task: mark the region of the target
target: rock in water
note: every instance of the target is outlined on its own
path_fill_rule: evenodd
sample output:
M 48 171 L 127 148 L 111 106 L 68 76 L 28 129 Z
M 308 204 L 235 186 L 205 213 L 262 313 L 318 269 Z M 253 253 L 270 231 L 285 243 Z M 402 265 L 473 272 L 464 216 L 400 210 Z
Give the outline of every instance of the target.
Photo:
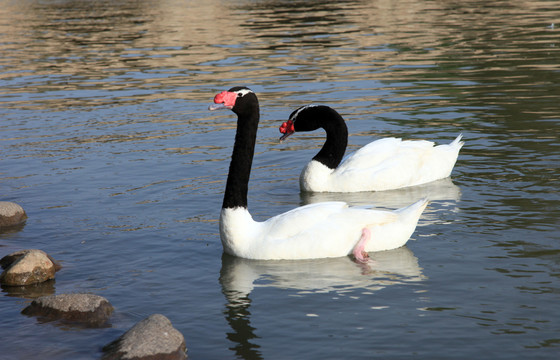
M 12 202 L 8 202 L 0 201 L 0 228 L 14 226 L 23 223 L 27 219 L 27 215 L 21 206 L 17 204 Z
M 0 264 L 5 270 L 0 276 L 0 284 L 7 286 L 16 286 L 29 285 L 43 282 L 54 278 L 56 271 L 60 268 L 53 259 L 44 252 L 36 249 L 29 249 L 16 252 L 6 256 L 0 259 Z
M 104 297 L 91 294 L 62 294 L 56 295 L 43 296 L 35 300 L 21 312 L 29 316 L 36 316 L 43 320 L 49 321 L 56 320 L 62 320 L 79 323 L 89 326 L 96 327 L 100 327 L 106 324 L 113 311 L 113 306 Z
M 186 353 L 186 345 L 183 335 L 173 327 L 169 319 L 160 314 L 153 314 L 138 323 L 117 339 L 103 348 L 105 354 L 101 360 L 133 359 L 136 360 L 183 360 L 187 358 Z

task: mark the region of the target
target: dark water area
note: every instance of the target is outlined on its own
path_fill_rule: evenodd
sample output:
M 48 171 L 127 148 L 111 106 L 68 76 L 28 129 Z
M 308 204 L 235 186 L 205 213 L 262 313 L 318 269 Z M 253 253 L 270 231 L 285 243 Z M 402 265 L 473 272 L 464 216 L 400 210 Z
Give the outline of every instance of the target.
M 0 359 L 95 359 L 101 357 L 101 348 L 149 314 L 162 313 L 184 334 L 190 359 L 317 359 L 321 358 L 388 359 L 417 358 L 554 359 L 560 351 L 560 195 L 560 9 L 556 1 L 202 1 L 22 1 L 3 1 L 0 16 L 0 200 L 20 203 L 29 216 L 25 226 L 0 232 L 0 257 L 20 249 L 39 248 L 62 263 L 55 281 L 27 289 L 2 287 L 0 299 Z M 249 208 L 255 219 L 264 219 L 303 204 L 330 199 L 394 209 L 428 195 L 431 201 L 406 247 L 370 255 L 376 261 L 365 269 L 348 258 L 295 261 L 250 261 L 223 255 L 219 237 L 218 220 L 235 132 L 235 118 L 232 112 L 209 112 L 207 108 L 216 93 L 236 85 L 248 85 L 260 97 L 261 119 L 249 189 Z M 298 174 L 325 141 L 322 131 L 297 135 L 280 144 L 278 127 L 296 107 L 310 103 L 331 105 L 346 118 L 349 129 L 349 151 L 388 136 L 448 143 L 463 132 L 465 143 L 450 179 L 402 190 L 351 194 L 304 194 L 299 191 Z M 108 328 L 85 329 L 55 322 L 42 322 L 19 313 L 32 299 L 42 295 L 83 292 L 105 296 L 116 309 Z

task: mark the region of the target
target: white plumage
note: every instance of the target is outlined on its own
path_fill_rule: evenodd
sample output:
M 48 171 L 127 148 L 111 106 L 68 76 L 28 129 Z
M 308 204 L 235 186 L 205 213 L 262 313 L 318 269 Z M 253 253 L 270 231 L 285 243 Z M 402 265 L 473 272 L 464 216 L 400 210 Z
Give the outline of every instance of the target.
M 397 138 L 386 138 L 372 142 L 343 158 L 339 166 L 334 169 L 329 168 L 318 161 L 312 160 L 304 168 L 300 176 L 300 186 L 302 190 L 313 192 L 348 192 L 389 190 L 422 184 L 450 176 L 463 143 L 460 134 L 454 141 L 449 144 L 435 146 L 433 142 L 422 140 L 404 140 Z
M 250 259 L 300 259 L 337 257 L 350 255 L 360 238 L 362 229 L 368 227 L 371 231 L 371 237 L 364 248 L 366 252 L 389 250 L 404 246 L 416 228 L 417 222 L 428 202 L 424 199 L 407 207 L 394 211 L 388 211 L 349 207 L 345 202 L 324 202 L 303 206 L 260 222 L 254 220 L 247 209 L 241 207 L 232 209 L 222 209 L 220 219 L 220 233 L 224 249 L 228 254 Z

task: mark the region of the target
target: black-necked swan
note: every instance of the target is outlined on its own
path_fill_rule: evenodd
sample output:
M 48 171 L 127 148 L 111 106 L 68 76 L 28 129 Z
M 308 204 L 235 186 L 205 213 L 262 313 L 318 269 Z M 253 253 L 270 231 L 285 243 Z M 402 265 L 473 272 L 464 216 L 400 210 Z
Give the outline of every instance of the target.
M 434 146 L 434 142 L 423 140 L 403 140 L 399 138 L 384 138 L 370 143 L 343 158 L 347 146 L 348 136 L 348 129 L 342 116 L 332 108 L 322 105 L 307 105 L 294 110 L 288 120 L 281 125 L 280 132 L 285 134 L 279 139 L 283 140 L 295 132 L 311 131 L 322 128 L 326 131 L 326 140 L 322 148 L 304 168 L 300 176 L 300 187 L 302 191 L 313 192 L 349 192 L 389 190 L 418 185 L 449 177 L 457 159 L 459 151 L 463 145 L 461 134 L 449 144 Z
M 253 220 L 247 208 L 247 194 L 259 120 L 259 105 L 257 97 L 251 90 L 245 87 L 235 87 L 215 95 L 214 104 L 209 106 L 209 110 L 230 109 L 238 116 L 235 139 L 219 223 L 221 240 L 225 252 L 238 257 L 253 259 L 300 259 L 338 257 L 353 254 L 358 261 L 365 262 L 368 258 L 367 252 L 387 250 L 403 246 L 415 230 L 418 220 L 428 201 L 424 199 L 406 207 L 395 211 L 388 211 L 349 207 L 345 202 L 331 202 L 317 203 L 299 207 L 261 222 Z

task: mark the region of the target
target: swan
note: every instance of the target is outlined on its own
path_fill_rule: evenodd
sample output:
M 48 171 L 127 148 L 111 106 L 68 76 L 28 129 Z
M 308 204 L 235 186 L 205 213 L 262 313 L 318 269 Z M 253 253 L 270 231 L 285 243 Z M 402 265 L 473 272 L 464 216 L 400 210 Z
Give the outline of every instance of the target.
M 449 177 L 457 159 L 459 151 L 463 145 L 461 134 L 449 144 L 434 146 L 434 142 L 423 140 L 403 140 L 399 138 L 384 138 L 370 143 L 343 158 L 347 146 L 348 130 L 343 117 L 332 108 L 322 105 L 305 105 L 293 111 L 288 120 L 280 126 L 280 132 L 284 134 L 280 139 L 282 141 L 295 132 L 311 131 L 322 128 L 326 131 L 326 140 L 322 148 L 303 169 L 300 176 L 300 187 L 303 192 L 349 192 L 389 190 L 418 185 Z
M 326 258 L 353 255 L 358 262 L 368 262 L 368 252 L 394 249 L 403 246 L 415 230 L 419 218 L 428 202 L 425 198 L 404 208 L 393 211 L 386 211 L 352 207 L 343 202 L 323 202 L 302 206 L 260 222 L 253 219 L 247 208 L 247 194 L 259 120 L 259 105 L 257 97 L 249 88 L 237 86 L 214 96 L 214 104 L 209 106 L 209 110 L 230 109 L 237 115 L 237 128 L 219 222 L 220 236 L 224 251 L 228 254 L 243 258 L 265 260 Z

